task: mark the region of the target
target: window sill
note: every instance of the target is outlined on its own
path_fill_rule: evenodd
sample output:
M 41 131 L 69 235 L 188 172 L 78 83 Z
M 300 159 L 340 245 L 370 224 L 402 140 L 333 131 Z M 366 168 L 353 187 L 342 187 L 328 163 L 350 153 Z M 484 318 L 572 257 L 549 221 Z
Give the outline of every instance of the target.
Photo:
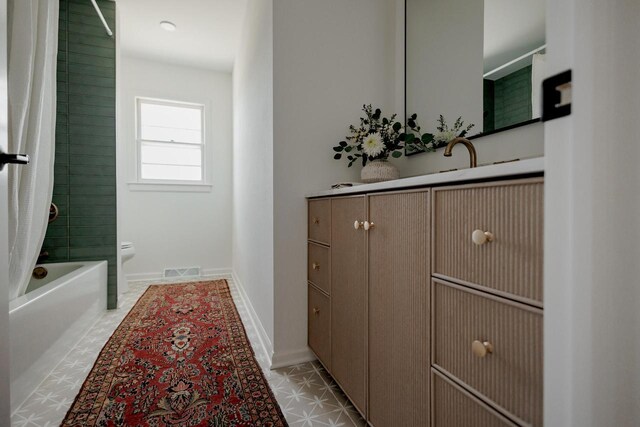
M 211 184 L 193 183 L 195 184 L 173 183 L 151 183 L 131 182 L 127 184 L 130 191 L 155 192 L 189 192 L 198 193 L 211 192 L 213 187 Z

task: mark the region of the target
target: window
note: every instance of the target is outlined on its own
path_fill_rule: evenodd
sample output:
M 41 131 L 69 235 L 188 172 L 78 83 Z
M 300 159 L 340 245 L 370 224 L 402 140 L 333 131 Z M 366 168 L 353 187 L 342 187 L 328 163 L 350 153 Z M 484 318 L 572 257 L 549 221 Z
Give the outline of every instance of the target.
M 191 184 L 204 183 L 204 105 L 137 98 L 137 105 L 138 180 L 142 182 L 159 183 L 184 183 Z

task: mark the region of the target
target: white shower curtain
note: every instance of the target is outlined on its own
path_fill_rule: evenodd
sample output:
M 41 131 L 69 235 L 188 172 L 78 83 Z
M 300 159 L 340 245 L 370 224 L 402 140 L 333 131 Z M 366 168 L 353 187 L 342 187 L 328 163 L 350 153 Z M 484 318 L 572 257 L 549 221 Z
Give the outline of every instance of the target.
M 10 299 L 16 298 L 24 293 L 43 242 L 46 231 L 49 208 L 52 196 L 56 109 L 56 63 L 57 59 L 59 0 L 8 0 L 9 65 L 8 70 L 9 104 L 9 150 L 13 153 L 29 154 L 32 163 L 21 167 L 9 166 L 9 261 Z
M 542 53 L 535 53 L 532 58 L 532 118 L 537 118 L 541 117 L 541 113 L 542 107 L 541 102 L 542 82 L 546 76 L 546 54 Z

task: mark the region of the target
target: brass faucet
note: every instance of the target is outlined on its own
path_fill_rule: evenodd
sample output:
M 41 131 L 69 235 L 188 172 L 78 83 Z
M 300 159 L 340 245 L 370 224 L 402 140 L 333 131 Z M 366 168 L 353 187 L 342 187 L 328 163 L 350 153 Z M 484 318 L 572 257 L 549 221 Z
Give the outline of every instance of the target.
M 444 152 L 444 157 L 451 157 L 453 148 L 457 143 L 461 143 L 466 146 L 469 152 L 470 156 L 470 168 L 473 168 L 477 167 L 477 154 L 475 149 L 471 141 L 465 138 L 461 137 L 457 137 L 450 141 L 447 145 Z

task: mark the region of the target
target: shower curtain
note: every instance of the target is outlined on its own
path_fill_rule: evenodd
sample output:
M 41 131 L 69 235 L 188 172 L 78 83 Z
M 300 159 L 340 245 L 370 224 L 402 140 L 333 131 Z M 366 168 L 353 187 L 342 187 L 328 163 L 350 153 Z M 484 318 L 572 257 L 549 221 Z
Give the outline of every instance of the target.
M 9 262 L 10 300 L 24 293 L 42 245 L 46 231 L 49 208 L 52 196 L 55 130 L 56 123 L 56 66 L 57 56 L 59 0 L 8 0 L 8 30 L 9 44 L 8 73 L 9 101 L 9 139 L 8 144 L 10 152 L 28 154 L 32 163 L 21 167 L 9 166 Z
M 542 82 L 546 76 L 546 54 L 540 53 L 535 53 L 532 58 L 532 118 L 537 118 L 541 117 L 542 103 L 541 105 Z

